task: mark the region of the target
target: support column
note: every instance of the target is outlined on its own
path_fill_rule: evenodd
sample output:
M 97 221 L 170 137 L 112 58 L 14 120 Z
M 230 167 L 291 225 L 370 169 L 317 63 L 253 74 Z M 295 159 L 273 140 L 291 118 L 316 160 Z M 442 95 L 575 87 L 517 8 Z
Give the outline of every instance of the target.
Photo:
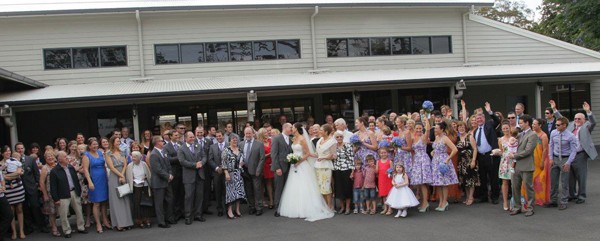
M 12 126 L 10 126 L 10 135 L 11 147 L 15 147 L 13 146 L 19 141 L 18 136 L 17 126 L 16 117 L 16 112 L 13 112 L 12 116 L 10 118 L 11 123 L 12 121 Z
M 353 99 L 353 107 L 354 119 L 358 119 L 360 115 L 359 111 L 360 93 L 358 91 L 354 91 L 352 95 Z
M 458 117 L 458 103 L 456 99 L 455 98 L 456 93 L 455 86 L 453 86 L 449 88 L 450 94 L 449 93 L 450 109 L 451 107 L 453 112 L 452 116 L 457 119 L 461 119 L 459 118 Z
M 543 91 L 543 87 L 541 84 L 537 84 L 535 90 L 535 116 L 537 117 L 541 117 L 545 115 L 542 115 L 542 111 L 541 96 L 541 92 Z
M 137 105 L 133 105 L 132 110 L 132 120 L 134 132 L 134 138 L 132 139 L 136 140 L 141 141 L 140 134 L 139 119 L 139 115 L 137 107 Z

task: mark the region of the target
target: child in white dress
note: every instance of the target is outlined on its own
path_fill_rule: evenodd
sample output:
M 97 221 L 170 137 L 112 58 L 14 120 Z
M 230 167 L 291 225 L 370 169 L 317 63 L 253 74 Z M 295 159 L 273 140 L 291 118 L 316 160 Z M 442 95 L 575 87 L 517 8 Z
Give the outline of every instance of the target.
M 413 207 L 419 205 L 419 202 L 412 191 L 408 186 L 409 182 L 408 178 L 405 172 L 404 166 L 400 164 L 396 164 L 395 169 L 393 175 L 392 183 L 393 187 L 390 192 L 386 201 L 386 204 L 393 208 L 398 210 L 398 212 L 395 216 L 395 218 L 402 217 L 407 217 L 407 208 Z

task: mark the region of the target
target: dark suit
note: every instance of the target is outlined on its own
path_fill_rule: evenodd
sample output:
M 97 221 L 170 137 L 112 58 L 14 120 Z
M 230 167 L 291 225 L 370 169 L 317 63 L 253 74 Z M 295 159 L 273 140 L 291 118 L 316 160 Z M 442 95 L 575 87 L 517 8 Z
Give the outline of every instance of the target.
M 272 138 L 271 157 L 272 155 L 272 165 L 271 170 L 274 172 L 279 169 L 281 169 L 283 173 L 280 177 L 275 172 L 274 182 L 275 192 L 274 201 L 274 205 L 277 210 L 280 201 L 283 189 L 287 180 L 287 176 L 289 168 L 289 163 L 286 162 L 287 155 L 292 152 L 291 144 L 292 142 L 291 138 L 289 138 L 289 143 L 286 143 L 282 133 Z
M 39 191 L 38 189 L 39 185 L 40 173 L 36 161 L 32 158 L 28 156 L 24 156 L 20 159 L 24 166 L 22 166 L 24 173 L 21 177 L 25 191 L 24 214 L 25 220 L 25 227 L 29 227 L 42 228 L 46 226 L 43 215 L 41 212 L 41 208 L 39 200 Z
M 205 170 L 204 166 L 208 160 L 207 159 L 203 149 L 195 142 L 190 145 L 186 143 L 181 146 L 178 151 L 178 158 L 181 164 L 183 170 L 182 173 L 185 196 L 184 209 L 185 218 L 190 219 L 198 217 L 202 217 L 203 209 L 203 198 L 204 190 Z M 201 162 L 203 166 L 199 170 L 196 166 L 198 162 Z
M 240 147 L 244 150 L 244 160 L 245 164 L 243 168 L 245 170 L 242 174 L 244 181 L 245 185 L 244 185 L 246 194 L 248 195 L 248 202 L 250 209 L 262 210 L 262 201 L 263 193 L 261 192 L 262 180 L 262 174 L 265 162 L 265 155 L 264 144 L 256 139 L 252 139 L 250 144 L 248 153 L 246 153 L 246 141 L 242 142 Z
M 549 139 L 550 137 L 550 133 L 551 135 L 552 131 L 556 129 L 556 119 L 553 119 L 552 123 L 546 123 L 546 124 L 542 126 L 542 130 L 545 132 Z M 546 120 L 547 122 L 549 121 L 547 120 Z M 550 125 L 550 129 L 549 127 Z
M 183 204 L 184 196 L 184 189 L 182 181 L 182 168 L 177 155 L 178 150 L 181 148 L 182 144 L 177 142 L 178 147 L 174 146 L 172 142 L 170 142 L 164 146 L 164 150 L 167 155 L 166 159 L 170 162 L 173 178 L 170 184 L 173 194 L 173 213 L 175 221 L 183 216 L 183 212 L 184 202 Z
M 172 203 L 173 195 L 169 183 L 169 178 L 172 174 L 171 165 L 165 156 L 155 147 L 150 154 L 151 174 L 152 172 L 151 178 L 156 216 L 158 224 L 164 225 L 166 220 L 167 219 L 171 219 L 173 215 L 173 201 Z
M 496 157 L 491 157 L 491 150 L 496 149 L 498 148 L 498 141 L 495 128 L 499 125 L 500 120 L 494 113 L 490 114 L 484 110 L 486 116 L 486 120 L 483 126 L 483 132 L 480 138 L 484 138 L 491 147 L 490 151 L 484 153 L 478 149 L 477 162 L 478 162 L 480 181 L 481 185 L 477 189 L 476 197 L 484 201 L 488 201 L 488 184 L 490 185 L 491 193 L 490 199 L 497 200 L 500 194 L 500 190 L 498 174 L 500 159 Z M 474 138 L 477 140 L 480 128 L 478 128 L 474 133 Z
M 222 212 L 224 211 L 225 199 L 225 181 L 224 174 L 220 172 L 220 174 L 216 172 L 216 168 L 221 166 L 222 162 L 221 155 L 222 151 L 219 147 L 219 143 L 214 143 L 216 144 L 211 145 L 209 149 L 208 162 L 210 169 L 213 173 L 213 182 L 215 191 L 217 211 Z M 223 149 L 229 145 L 223 141 Z
M 210 207 L 212 180 L 212 176 L 213 176 L 211 168 L 203 168 L 205 175 L 204 183 L 203 204 L 202 211 L 204 212 L 208 211 L 209 205 Z M 196 138 L 196 143 L 200 146 L 203 151 L 206 158 L 208 158 L 210 147 L 213 143 L 211 139 L 209 138 L 204 138 L 200 139 Z

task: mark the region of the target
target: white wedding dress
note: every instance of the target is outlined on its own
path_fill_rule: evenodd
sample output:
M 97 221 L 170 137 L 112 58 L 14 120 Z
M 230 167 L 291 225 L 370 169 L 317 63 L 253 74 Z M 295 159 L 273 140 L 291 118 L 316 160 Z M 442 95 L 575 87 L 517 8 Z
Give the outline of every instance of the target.
M 329 209 L 325 201 L 318 188 L 316 176 L 313 166 L 307 161 L 303 161 L 296 167 L 292 164 L 288 173 L 288 178 L 283 191 L 278 211 L 281 216 L 292 218 L 305 218 L 306 221 L 315 221 L 333 217 L 334 213 Z M 292 149 L 294 154 L 302 156 L 303 155 L 302 146 L 301 144 L 292 144 Z

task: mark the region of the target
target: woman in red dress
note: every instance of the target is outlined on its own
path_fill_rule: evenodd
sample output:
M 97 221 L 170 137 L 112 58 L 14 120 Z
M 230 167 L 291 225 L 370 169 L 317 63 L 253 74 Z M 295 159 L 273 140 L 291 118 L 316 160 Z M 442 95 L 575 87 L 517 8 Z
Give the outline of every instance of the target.
M 271 169 L 271 165 L 272 161 L 271 156 L 271 140 L 269 137 L 269 133 L 264 128 L 260 128 L 257 133 L 257 139 L 264 144 L 265 154 L 265 163 L 263 171 L 264 184 L 266 187 L 267 192 L 269 201 L 268 208 L 273 210 L 273 185 L 274 173 Z

